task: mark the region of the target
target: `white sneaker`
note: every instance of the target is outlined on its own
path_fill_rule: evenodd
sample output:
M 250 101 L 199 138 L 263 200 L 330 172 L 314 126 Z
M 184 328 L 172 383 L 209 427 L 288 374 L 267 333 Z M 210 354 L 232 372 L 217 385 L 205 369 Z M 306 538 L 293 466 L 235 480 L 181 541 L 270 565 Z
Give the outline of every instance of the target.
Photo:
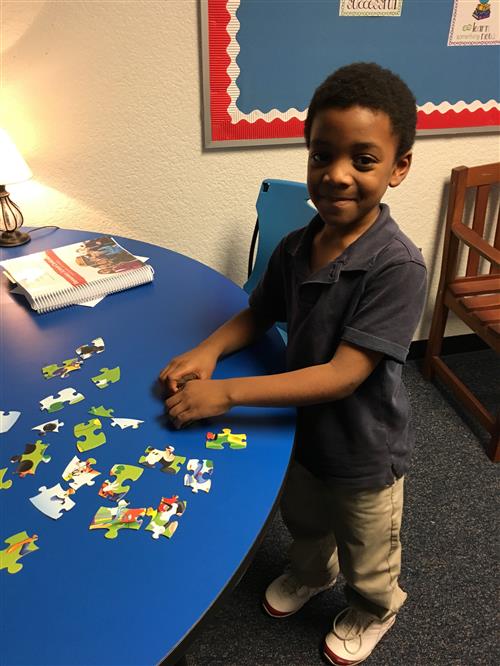
M 335 617 L 332 631 L 326 635 L 323 648 L 324 654 L 328 661 L 336 666 L 350 666 L 361 663 L 370 655 L 383 636 L 392 626 L 396 619 L 395 614 L 384 622 L 378 621 L 372 616 L 348 606 Z
M 291 615 L 299 610 L 308 601 L 314 596 L 321 592 L 333 587 L 336 579 L 324 586 L 320 587 L 311 587 L 301 584 L 291 572 L 286 572 L 273 581 L 268 587 L 264 595 L 263 606 L 267 613 L 271 616 L 277 618 L 282 618 Z

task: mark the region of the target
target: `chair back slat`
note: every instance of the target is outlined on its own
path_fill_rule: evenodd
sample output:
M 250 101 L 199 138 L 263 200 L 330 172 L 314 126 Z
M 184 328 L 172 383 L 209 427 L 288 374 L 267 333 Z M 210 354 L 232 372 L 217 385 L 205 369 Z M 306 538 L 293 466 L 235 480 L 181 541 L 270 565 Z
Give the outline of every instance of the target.
M 472 227 L 475 232 L 484 238 L 486 215 L 490 190 L 490 185 L 480 185 L 476 190 Z M 480 255 L 469 247 L 466 270 L 466 275 L 468 276 L 477 274 L 479 270 Z
M 500 250 L 500 205 L 499 205 L 497 214 L 495 232 L 493 244 L 496 249 Z M 497 274 L 500 272 L 499 267 L 491 263 L 489 273 L 492 274 Z

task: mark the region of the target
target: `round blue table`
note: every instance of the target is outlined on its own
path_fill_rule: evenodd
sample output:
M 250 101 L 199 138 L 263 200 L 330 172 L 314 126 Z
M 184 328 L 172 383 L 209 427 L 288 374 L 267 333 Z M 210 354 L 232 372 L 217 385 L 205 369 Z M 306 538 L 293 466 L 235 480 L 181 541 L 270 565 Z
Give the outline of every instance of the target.
M 132 253 L 148 258 L 156 273 L 153 283 L 108 296 L 94 308 L 75 306 L 40 315 L 33 311 L 22 296 L 12 294 L 5 276 L 1 275 L 1 410 L 22 412 L 11 430 L 0 435 L 0 468 L 8 468 L 3 481 L 13 480 L 11 488 L 0 490 L 1 515 L 0 548 L 9 547 L 3 540 L 21 532 L 38 535 L 37 549 L 21 558 L 22 570 L 15 574 L 1 569 L 1 664 L 109 666 L 173 664 L 180 660 L 210 610 L 238 581 L 248 565 L 277 504 L 293 448 L 294 410 L 287 409 L 238 408 L 221 417 L 199 422 L 179 432 L 171 428 L 165 418 L 163 402 L 156 385 L 157 374 L 170 358 L 193 346 L 248 302 L 245 292 L 212 269 L 179 254 L 150 244 L 114 237 Z M 161 498 L 177 495 L 188 503 L 172 538 L 153 539 L 146 516 L 140 530 L 121 529 L 114 540 L 105 538 L 105 530 L 88 530 L 98 507 L 113 505 L 97 493 L 113 464 L 137 464 L 146 447 L 163 448 L 171 444 L 185 458 L 212 459 L 214 466 L 211 491 L 195 493 L 184 485 L 185 463 L 175 475 L 147 467 L 126 496 L 130 508 L 157 507 Z M 42 486 L 67 485 L 60 476 L 74 454 L 81 459 L 96 458 L 93 467 L 101 473 L 93 486 L 83 486 L 72 495 L 75 507 L 56 521 L 39 512 L 29 500 Z M 214 377 L 222 377 L 280 372 L 284 365 L 284 348 L 278 333 L 273 329 L 258 344 L 220 361 Z M 76 449 L 73 425 L 93 418 L 87 410 L 100 405 L 114 409 L 114 416 L 144 420 L 138 429 L 109 427 L 109 419 L 100 418 L 107 443 L 83 454 Z M 34 475 L 19 476 L 11 459 L 40 437 L 32 427 L 57 418 L 65 424 L 59 431 L 42 435 L 51 462 L 39 464 Z M 1 250 L 1 260 L 92 238 L 99 234 L 81 231 L 38 229 L 27 246 Z M 104 338 L 105 351 L 86 360 L 81 368 L 65 378 L 44 379 L 40 368 L 74 357 L 76 348 L 98 337 Z M 246 449 L 210 450 L 204 447 L 206 432 L 220 433 L 224 427 L 247 435 Z M 40 400 L 70 386 L 85 395 L 86 399 L 52 414 L 40 410 Z M 120 381 L 101 390 L 90 381 L 103 367 L 122 369 Z

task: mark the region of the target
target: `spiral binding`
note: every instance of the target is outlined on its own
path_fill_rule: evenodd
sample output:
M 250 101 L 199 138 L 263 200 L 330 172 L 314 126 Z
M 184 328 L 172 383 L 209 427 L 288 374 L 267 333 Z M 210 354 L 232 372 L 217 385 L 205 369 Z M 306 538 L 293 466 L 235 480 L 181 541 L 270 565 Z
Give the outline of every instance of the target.
M 153 280 L 154 272 L 153 268 L 147 264 L 137 269 L 119 274 L 104 277 L 91 283 L 83 285 L 69 287 L 55 291 L 52 293 L 42 294 L 33 298 L 33 307 L 38 313 L 43 313 L 64 307 L 92 300 L 117 292 L 147 283 Z

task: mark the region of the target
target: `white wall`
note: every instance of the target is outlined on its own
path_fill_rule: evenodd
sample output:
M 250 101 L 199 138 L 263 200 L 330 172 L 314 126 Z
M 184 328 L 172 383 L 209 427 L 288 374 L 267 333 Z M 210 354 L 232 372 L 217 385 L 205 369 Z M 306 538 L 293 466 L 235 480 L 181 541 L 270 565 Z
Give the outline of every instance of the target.
M 264 147 L 203 151 L 202 142 L 199 12 L 197 0 L 141 0 L 47 1 L 0 0 L 1 24 L 1 76 L 0 125 L 10 133 L 33 171 L 34 180 L 8 188 L 25 215 L 25 225 L 38 226 L 48 224 L 114 233 L 152 242 L 184 253 L 213 267 L 241 285 L 245 281 L 248 249 L 255 218 L 254 204 L 261 180 L 266 177 L 305 180 L 306 154 L 304 146 Z M 500 160 L 498 135 L 478 134 L 418 138 L 411 174 L 400 188 L 389 191 L 385 199 L 403 230 L 422 248 L 431 274 L 431 298 L 416 338 L 426 337 L 439 266 L 440 232 L 443 219 L 443 193 L 452 167 L 461 164 L 473 165 Z M 448 333 L 463 332 L 453 322 Z

